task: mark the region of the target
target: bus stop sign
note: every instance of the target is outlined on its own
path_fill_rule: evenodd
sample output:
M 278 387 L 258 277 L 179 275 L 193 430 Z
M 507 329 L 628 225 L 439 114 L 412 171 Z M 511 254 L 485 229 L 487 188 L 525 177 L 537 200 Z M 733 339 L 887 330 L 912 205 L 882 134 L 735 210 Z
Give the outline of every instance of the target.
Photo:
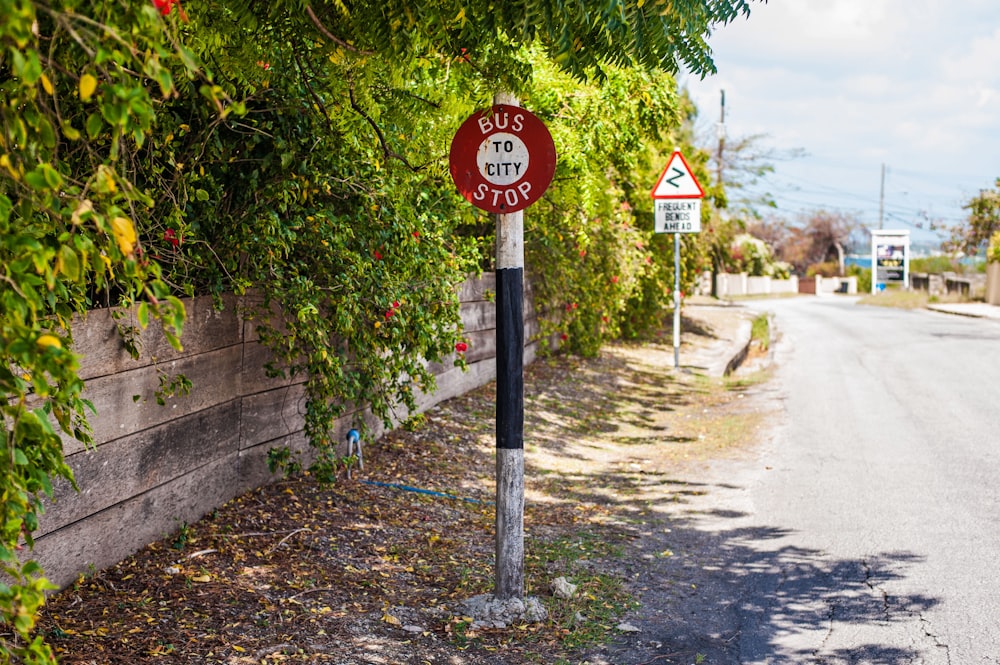
M 475 206 L 492 213 L 507 214 L 523 210 L 538 200 L 549 186 L 553 177 L 556 163 L 556 154 L 553 140 L 546 126 L 533 114 L 517 106 L 498 104 L 486 111 L 476 112 L 461 125 L 452 141 L 449 162 L 451 175 L 460 193 Z

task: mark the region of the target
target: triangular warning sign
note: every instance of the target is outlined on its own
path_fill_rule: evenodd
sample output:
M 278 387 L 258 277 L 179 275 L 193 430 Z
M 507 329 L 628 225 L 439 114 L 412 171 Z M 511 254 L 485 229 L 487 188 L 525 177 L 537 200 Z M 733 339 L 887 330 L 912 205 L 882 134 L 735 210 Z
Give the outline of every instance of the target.
M 704 191 L 694 176 L 692 171 L 679 150 L 675 151 L 652 191 L 652 198 L 657 199 L 692 198 L 704 198 Z

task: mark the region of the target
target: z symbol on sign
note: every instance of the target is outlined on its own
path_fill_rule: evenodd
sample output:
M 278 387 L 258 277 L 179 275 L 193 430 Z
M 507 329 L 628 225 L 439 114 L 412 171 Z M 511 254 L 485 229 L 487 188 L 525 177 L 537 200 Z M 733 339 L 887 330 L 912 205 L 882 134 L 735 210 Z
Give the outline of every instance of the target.
M 679 188 L 680 184 L 676 181 L 680 178 L 684 177 L 687 174 L 684 170 L 673 166 L 672 170 L 675 175 L 665 179 L 667 183 L 675 187 Z

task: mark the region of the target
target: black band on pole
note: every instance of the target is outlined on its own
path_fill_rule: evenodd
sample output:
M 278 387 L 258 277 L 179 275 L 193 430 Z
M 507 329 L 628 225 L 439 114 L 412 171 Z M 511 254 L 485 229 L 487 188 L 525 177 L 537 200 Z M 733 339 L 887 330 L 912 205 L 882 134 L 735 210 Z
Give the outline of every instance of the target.
M 496 302 L 497 322 L 496 334 L 497 338 L 497 392 L 496 405 L 497 449 L 523 449 L 523 360 L 524 340 L 523 307 L 523 268 L 505 268 L 496 270 L 497 286 Z

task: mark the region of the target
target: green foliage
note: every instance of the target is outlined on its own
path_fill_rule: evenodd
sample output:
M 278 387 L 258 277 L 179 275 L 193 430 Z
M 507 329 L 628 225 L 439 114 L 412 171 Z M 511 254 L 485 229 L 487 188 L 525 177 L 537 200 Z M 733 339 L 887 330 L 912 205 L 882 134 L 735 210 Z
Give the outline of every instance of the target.
M 960 273 L 965 272 L 966 268 L 962 262 L 951 256 L 943 255 L 935 255 L 937 256 L 920 257 L 910 258 L 909 268 L 911 272 L 922 273 L 934 273 L 955 272 Z
M 337 468 L 330 433 L 334 417 L 363 406 L 389 424 L 395 404 L 414 405 L 414 390 L 434 388 L 427 362 L 452 362 L 461 327 L 454 286 L 483 261 L 480 251 L 491 243 L 484 219 L 453 191 L 444 157 L 457 124 L 500 88 L 524 94 L 553 127 L 562 155 L 558 183 L 532 216 L 533 253 L 548 252 L 559 261 L 541 282 L 543 301 L 573 306 L 560 321 L 573 349 L 591 354 L 605 335 L 615 335 L 635 294 L 644 293 L 644 312 L 664 307 L 662 288 L 671 273 L 664 238 L 649 238 L 648 191 L 679 115 L 672 78 L 650 71 L 713 71 L 705 38 L 713 26 L 748 12 L 745 0 L 614 1 L 597 9 L 549 0 L 449 2 L 322 3 L 187 0 L 183 10 L 174 2 L 64 0 L 58 8 L 30 0 L 0 0 L 0 329 L 3 432 L 0 559 L 9 582 L 0 586 L 0 614 L 17 638 L 0 645 L 0 662 L 52 662 L 52 652 L 30 633 L 47 584 L 34 563 L 21 563 L 16 551 L 22 540 L 29 545 L 53 477 L 73 478 L 62 456 L 62 435 L 91 443 L 78 360 L 71 350 L 73 318 L 94 307 L 134 307 L 140 327 L 159 317 L 171 342 L 177 347 L 185 314 L 178 296 L 231 291 L 246 295 L 262 341 L 274 351 L 273 372 L 305 376 L 307 396 L 306 430 L 318 452 L 318 473 Z M 183 378 L 164 375 L 161 396 L 197 389 Z M 137 329 L 122 329 L 128 352 L 139 353 Z
M 766 314 L 759 314 L 752 320 L 751 333 L 751 338 L 758 346 L 762 350 L 767 351 L 770 347 L 771 338 L 770 325 L 770 317 Z
M 736 236 L 731 243 L 727 267 L 730 272 L 737 273 L 746 273 L 751 276 L 769 276 L 781 279 L 787 279 L 790 273 L 791 266 L 787 263 L 776 261 L 770 248 L 764 241 L 749 234 L 744 233 Z
M 866 294 L 871 293 L 872 282 L 872 272 L 870 268 L 866 268 L 856 265 L 847 265 L 846 270 L 848 276 L 855 276 L 857 279 L 857 288 L 859 294 Z
M 806 275 L 809 277 L 821 276 L 819 277 L 832 277 L 839 276 L 840 270 L 840 263 L 834 260 L 835 261 L 827 261 L 819 263 L 815 263 L 809 266 L 806 271 Z
M 546 59 L 580 79 L 603 75 L 609 67 L 633 67 L 676 73 L 681 67 L 700 75 L 715 72 L 706 38 L 713 27 L 750 13 L 746 0 L 666 2 L 662 0 L 612 0 L 603 4 L 568 3 L 557 0 L 515 0 L 498 4 L 489 0 L 437 1 L 392 0 L 380 3 L 362 3 L 350 7 L 338 2 L 316 9 L 317 22 L 323 25 L 326 33 L 362 52 L 388 50 L 394 57 L 406 59 L 434 47 L 438 52 L 467 58 L 489 82 L 517 91 L 527 78 L 516 53 L 521 46 L 539 45 Z
M 0 5 L 0 299 L 0 345 L 5 359 L 0 368 L 2 428 L 5 449 L 0 476 L 0 564 L 8 579 L 0 588 L 0 616 L 16 638 L 0 644 L 0 662 L 51 663 L 52 653 L 31 631 L 48 585 L 35 562 L 23 563 L 17 552 L 21 542 L 32 546 L 43 496 L 52 494 L 52 478 L 73 479 L 62 455 L 62 435 L 91 442 L 77 356 L 71 351 L 73 318 L 94 306 L 140 304 L 138 311 L 142 325 L 153 315 L 163 318 L 170 341 L 177 346 L 185 310 L 160 278 L 160 267 L 146 258 L 138 220 L 152 201 L 148 194 L 136 189 L 132 178 L 136 155 L 149 140 L 159 101 L 174 95 L 172 68 L 178 72 L 190 71 L 155 9 L 148 5 L 87 7 L 68 1 L 62 12 L 24 0 L 1 0 Z
M 994 188 L 981 190 L 979 194 L 971 199 L 964 207 L 970 212 L 965 223 L 954 228 L 952 236 L 947 245 L 949 249 L 963 252 L 970 255 L 975 255 L 987 244 L 1000 229 L 1000 179 L 998 179 Z
M 525 216 L 526 263 L 536 286 L 536 305 L 543 313 L 542 333 L 562 337 L 564 349 L 585 355 L 595 355 L 604 341 L 623 335 L 635 335 L 657 326 L 668 308 L 673 287 L 673 238 L 652 233 L 653 219 L 650 190 L 668 160 L 682 119 L 682 105 L 672 76 L 629 69 L 606 68 L 601 84 L 581 84 L 534 54 L 535 86 L 527 103 L 548 124 L 560 156 L 554 181 L 546 195 Z M 683 288 L 690 284 L 702 255 L 694 238 L 684 238 Z
M 988 262 L 1000 262 L 1000 229 L 991 234 L 986 256 Z

